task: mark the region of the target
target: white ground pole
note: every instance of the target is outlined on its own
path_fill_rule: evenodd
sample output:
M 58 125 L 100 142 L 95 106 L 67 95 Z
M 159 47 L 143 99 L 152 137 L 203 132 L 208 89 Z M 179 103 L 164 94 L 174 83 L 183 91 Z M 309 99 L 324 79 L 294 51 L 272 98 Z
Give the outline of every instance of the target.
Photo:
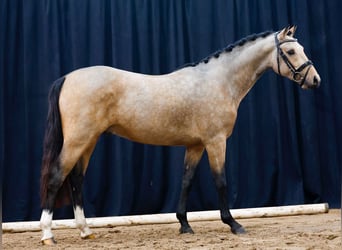
M 286 206 L 250 208 L 242 209 L 230 209 L 232 216 L 236 219 L 271 217 L 301 215 L 306 215 L 324 213 L 328 213 L 329 207 L 327 203 L 323 203 L 319 204 L 295 205 Z M 109 227 L 133 225 L 154 224 L 161 224 L 174 223 L 178 222 L 175 213 L 166 213 L 162 214 L 142 215 L 125 216 L 105 217 L 87 218 L 87 225 L 92 228 L 103 227 Z M 39 231 L 41 230 L 39 221 L 30 221 L 26 222 L 12 222 L 2 223 L 2 228 L 3 232 L 14 232 L 35 231 Z M 207 221 L 220 220 L 220 214 L 219 210 L 208 211 L 188 212 L 187 215 L 189 222 L 200 221 Z M 76 228 L 75 219 L 66 219 L 64 220 L 53 220 L 52 225 L 52 229 L 57 229 Z

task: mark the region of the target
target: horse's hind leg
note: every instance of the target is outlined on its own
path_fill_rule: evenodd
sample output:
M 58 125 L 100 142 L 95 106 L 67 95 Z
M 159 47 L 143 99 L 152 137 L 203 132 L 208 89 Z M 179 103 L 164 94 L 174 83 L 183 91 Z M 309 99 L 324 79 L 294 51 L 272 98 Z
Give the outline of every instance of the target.
M 73 205 L 76 227 L 80 229 L 81 233 L 81 237 L 84 239 L 91 239 L 96 237 L 94 235 L 87 225 L 84 213 L 83 206 L 82 189 L 84 177 L 89 160 L 94 148 L 95 144 L 90 146 L 88 150 L 85 152 L 71 172 L 70 171 L 69 178 L 70 182 Z
M 214 179 L 219 198 L 219 204 L 221 216 L 222 221 L 227 224 L 231 227 L 231 231 L 235 234 L 240 234 L 245 233 L 244 228 L 237 222 L 235 220 L 232 216 L 229 210 L 228 202 L 227 189 L 227 185 L 224 165 L 225 161 L 226 143 L 226 139 L 223 137 L 214 141 L 210 144 L 206 146 L 207 153 L 209 158 L 210 166 Z
M 191 188 L 192 182 L 196 168 L 202 156 L 204 149 L 205 148 L 201 145 L 196 146 L 188 147 L 186 151 L 184 163 L 184 167 L 185 167 L 182 181 L 182 185 L 180 197 L 177 211 L 176 215 L 181 225 L 180 233 L 194 233 L 188 222 L 187 218 L 186 209 L 186 205 L 189 193 Z
M 40 221 L 41 226 L 43 235 L 41 240 L 44 245 L 49 245 L 56 244 L 51 230 L 53 214 L 53 210 L 56 202 L 57 194 L 62 186 L 67 177 L 80 159 L 83 154 L 92 143 L 88 142 L 87 144 L 75 144 L 76 139 L 70 141 L 64 141 L 63 147 L 58 159 L 54 164 L 55 164 L 51 173 L 48 174 L 47 187 L 47 193 L 46 197 L 44 201 L 43 209 Z M 70 181 L 70 178 L 67 179 Z
M 64 179 L 61 170 L 60 165 L 60 161 L 58 160 L 52 164 L 54 164 L 54 168 L 53 166 L 54 171 L 49 178 L 46 184 L 47 186 L 47 192 L 46 199 L 44 202 L 43 210 L 41 215 L 40 224 L 42 231 L 42 236 L 41 240 L 44 245 L 52 245 L 56 243 L 53 234 L 51 230 L 53 214 L 53 210 L 58 190 L 62 186 Z

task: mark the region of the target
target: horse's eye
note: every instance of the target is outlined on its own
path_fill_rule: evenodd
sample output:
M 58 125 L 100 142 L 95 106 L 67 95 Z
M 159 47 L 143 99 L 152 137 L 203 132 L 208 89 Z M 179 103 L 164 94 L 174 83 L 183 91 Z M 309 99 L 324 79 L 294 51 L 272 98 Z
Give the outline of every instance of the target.
M 289 54 L 290 56 L 295 54 L 295 52 L 292 48 L 291 50 L 288 50 L 287 52 L 288 56 Z

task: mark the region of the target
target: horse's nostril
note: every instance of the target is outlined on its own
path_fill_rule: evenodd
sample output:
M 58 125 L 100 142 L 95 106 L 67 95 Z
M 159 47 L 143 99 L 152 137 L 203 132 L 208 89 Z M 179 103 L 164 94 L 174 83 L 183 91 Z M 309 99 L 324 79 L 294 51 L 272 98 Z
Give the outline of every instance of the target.
M 314 85 L 318 87 L 320 85 L 320 81 L 319 80 L 315 75 L 313 81 Z

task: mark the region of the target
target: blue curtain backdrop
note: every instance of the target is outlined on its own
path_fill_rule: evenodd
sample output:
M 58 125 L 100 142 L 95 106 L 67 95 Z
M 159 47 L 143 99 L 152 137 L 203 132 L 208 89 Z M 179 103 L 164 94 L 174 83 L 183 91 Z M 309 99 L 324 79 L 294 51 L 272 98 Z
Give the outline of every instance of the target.
M 254 87 L 241 104 L 235 129 L 228 142 L 226 167 L 229 186 L 230 206 L 234 208 L 327 202 L 333 207 L 340 207 L 342 138 L 341 27 L 342 1 L 298 1 L 216 0 L 212 1 L 188 0 L 153 1 L 133 0 L 98 1 L 92 0 L 27 1 L 1 0 L 0 5 L 0 117 L 2 184 L 2 209 L 4 221 L 36 220 L 40 217 L 39 184 L 43 137 L 47 112 L 47 93 L 52 82 L 59 77 L 78 68 L 95 65 L 107 65 L 127 70 L 149 74 L 160 74 L 170 72 L 187 63 L 197 61 L 211 53 L 247 35 L 268 30 L 278 30 L 290 24 L 298 24 L 297 37 L 314 63 L 322 78 L 321 88 L 304 92 L 297 85 L 270 72 L 266 73 Z M 175 212 L 180 190 L 184 147 L 161 147 L 141 145 L 110 135 L 103 135 L 100 140 L 92 157 L 84 185 L 85 211 L 87 217 L 170 212 Z M 206 154 L 200 163 L 189 202 L 189 210 L 206 210 L 219 208 Z M 55 218 L 69 218 L 73 216 L 71 205 L 57 210 Z

